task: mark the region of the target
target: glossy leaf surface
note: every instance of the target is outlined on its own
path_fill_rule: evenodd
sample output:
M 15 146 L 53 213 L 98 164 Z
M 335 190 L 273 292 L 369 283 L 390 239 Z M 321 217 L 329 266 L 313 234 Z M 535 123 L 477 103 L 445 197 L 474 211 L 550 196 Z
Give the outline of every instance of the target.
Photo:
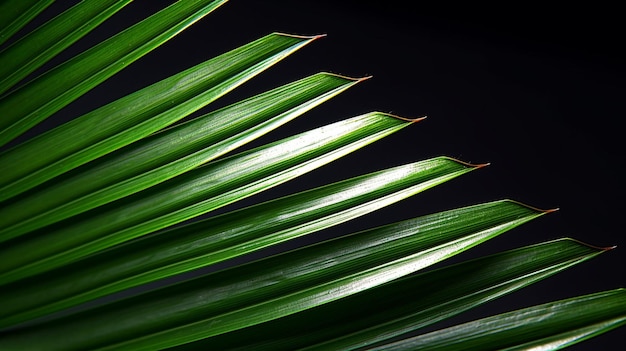
M 326 228 L 365 214 L 413 195 L 453 176 L 462 174 L 470 169 L 458 168 L 453 162 L 448 165 L 450 174 L 440 173 L 435 176 L 424 174 L 404 180 L 398 177 L 400 169 L 362 177 L 307 191 L 257 205 L 137 240 L 54 271 L 18 283 L 5 286 L 6 291 L 12 291 L 8 295 L 0 294 L 0 300 L 4 301 L 3 315 L 7 317 L 1 324 L 8 324 L 52 311 L 123 289 L 215 263 Z M 476 222 L 481 223 L 504 221 L 505 216 L 486 218 L 487 212 L 476 211 L 471 214 Z M 522 211 L 515 219 L 516 224 L 540 214 L 535 211 L 528 211 L 525 218 Z M 439 216 L 443 218 L 461 215 L 462 210 Z M 31 290 L 32 285 L 38 285 L 41 290 Z M 404 225 L 408 228 L 409 224 L 422 222 L 415 220 Z M 465 214 L 465 220 L 471 215 Z M 434 166 L 430 171 L 436 171 Z
M 144 20 L 63 63 L 0 99 L 0 113 L 4 116 L 0 121 L 0 146 L 4 145 L 35 125 L 45 119 L 133 62 L 179 33 L 184 29 L 226 2 L 226 0 L 199 0 L 195 1 L 179 1 Z
M 57 267 L 111 246 L 175 224 L 242 199 L 285 182 L 345 155 L 412 123 L 381 113 L 371 113 L 338 122 L 233 156 L 210 163 L 143 191 L 13 240 L 0 249 L 0 280 L 2 284 Z M 447 160 L 439 160 L 413 165 L 396 171 L 394 181 L 403 181 L 402 177 L 416 173 L 428 179 L 446 175 L 472 168 Z
M 0 5 L 0 45 L 4 43 L 9 39 L 17 32 L 27 24 L 41 12 L 54 2 L 54 0 L 4 0 Z
M 167 126 L 212 102 L 316 38 L 312 37 L 297 37 L 280 34 L 271 34 L 186 70 L 86 114 L 0 154 L 0 200 L 5 200 L 85 163 L 147 136 Z
M 29 140 L 22 133 L 62 109 L 76 99 L 223 4 L 228 0 L 194 0 L 164 1 L 170 6 L 48 71 L 41 66 L 132 0 L 83 0 L 51 20 L 31 20 L 54 1 L 0 0 L 0 331 L 0 350 L 153 350 L 173 347 L 178 350 L 350 350 L 393 349 L 484 350 L 558 349 L 626 324 L 624 289 L 559 301 L 432 332 L 433 324 L 541 280 L 608 250 L 567 239 L 534 245 L 420 273 L 424 269 L 550 212 L 504 200 L 441 212 L 379 227 L 269 257 L 267 251 L 282 251 L 280 244 L 293 239 L 320 241 L 311 234 L 367 214 L 483 166 L 442 157 L 407 164 L 227 212 L 202 220 L 199 216 L 271 188 L 328 163 L 415 122 L 379 112 L 361 115 L 228 157 L 229 152 L 279 126 L 360 81 L 323 72 L 183 123 L 177 123 L 317 38 L 273 33 L 139 90 Z M 220 40 L 236 23 L 217 34 Z
M 352 86 L 360 80 L 322 73 L 286 85 L 155 134 L 72 171 L 61 178 L 49 182 L 0 207 L 0 237 L 15 237 L 140 191 L 181 174 L 231 151 L 295 118 L 308 110 Z
M 568 239 L 564 239 L 503 252 L 404 278 L 392 282 L 334 302 L 274 321 L 181 346 L 174 349 L 182 351 L 212 347 L 222 350 L 236 351 L 253 350 L 259 351 L 316 350 L 360 350 L 385 340 L 400 336 L 405 333 L 418 331 L 422 328 L 488 302 L 501 296 L 524 287 L 598 255 L 604 251 Z M 441 213 L 436 215 L 456 222 L 453 214 L 478 216 L 474 223 L 485 220 L 493 214 L 504 222 L 509 215 L 513 223 L 517 221 L 515 214 L 524 210 L 519 204 L 506 201 L 499 201 Z M 541 214 L 531 209 L 527 209 L 529 218 Z M 491 225 L 497 226 L 498 222 L 494 218 Z
M 536 306 L 499 315 L 455 326 L 373 349 L 378 351 L 423 350 L 511 350 L 557 350 L 626 324 L 626 289 L 617 289 L 573 298 Z
M 0 96 L 16 84 L 54 57 L 60 52 L 82 37 L 125 6 L 133 0 L 87 0 L 79 3 L 38 28 L 0 52 Z
M 331 302 L 399 278 L 461 252 L 543 214 L 539 211 L 522 206 L 511 206 L 509 213 L 495 217 L 486 205 L 486 213 L 480 215 L 481 207 L 456 210 L 392 224 L 332 240 L 211 274 L 114 303 L 33 328 L 28 339 L 44 342 L 43 338 L 64 334 L 66 330 L 74 330 L 76 337 L 71 342 L 81 347 L 95 349 L 106 346 L 117 349 L 158 349 L 247 327 Z M 48 343 L 62 348 L 64 342 L 53 337 Z

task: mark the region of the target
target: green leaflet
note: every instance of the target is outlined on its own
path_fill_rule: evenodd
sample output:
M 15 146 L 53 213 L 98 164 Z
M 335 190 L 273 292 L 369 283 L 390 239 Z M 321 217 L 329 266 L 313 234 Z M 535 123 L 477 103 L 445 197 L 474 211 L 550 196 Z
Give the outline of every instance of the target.
M 0 52 L 0 96 L 31 73 L 76 41 L 88 33 L 133 0 L 87 0 L 79 3 L 35 30 Z
M 214 58 L 113 102 L 30 140 L 0 154 L 0 200 L 8 199 L 69 170 L 149 135 L 203 107 L 318 37 L 298 37 L 274 33 Z
M 10 241 L 0 249 L 0 285 L 69 263 L 81 257 L 194 217 L 239 200 L 287 181 L 349 153 L 404 127 L 412 123 L 381 113 L 371 113 L 342 121 L 288 138 L 259 148 L 210 163 L 143 191 Z M 426 178 L 446 175 L 451 177 L 473 168 L 445 159 L 416 164 L 397 171 L 395 177 L 407 176 L 424 169 Z
M 361 81 L 325 73 L 320 73 L 264 93 L 155 134 L 94 161 L 19 197 L 0 207 L 0 238 L 12 238 L 137 192 L 176 176 L 214 159 L 278 127 Z
M 9 294 L 0 294 L 0 325 L 7 325 L 32 318 L 130 287 L 212 264 L 300 236 L 305 235 L 371 212 L 379 208 L 401 200 L 456 175 L 462 174 L 471 169 L 455 161 L 436 159 L 422 163 L 423 169 L 411 177 L 403 174 L 409 167 L 403 167 L 360 177 L 296 194 L 146 237 L 92 256 L 43 275 L 5 286 Z M 487 209 L 467 211 L 465 224 L 468 229 L 473 220 L 477 223 L 500 223 L 507 219 L 520 223 L 539 214 L 522 206 L 522 211 L 511 210 L 486 218 L 495 211 Z M 442 215 L 436 219 L 459 217 L 464 211 L 457 211 Z M 39 290 L 30 290 L 33 284 L 38 286 Z M 417 221 L 404 224 L 409 225 Z
M 318 350 L 346 350 L 361 349 L 406 333 L 414 331 L 467 310 L 538 281 L 598 255 L 604 251 L 568 239 L 564 239 L 503 252 L 400 279 L 346 298 L 274 321 L 180 346 L 176 351 L 207 349 L 209 345 L 214 349 L 233 351 L 253 350 L 257 351 Z M 483 221 L 493 213 L 503 221 L 508 217 L 515 222 L 516 211 L 523 212 L 524 208 L 520 205 L 509 201 L 499 201 L 436 214 L 431 217 L 455 220 L 454 214 L 460 212 L 461 216 L 479 215 Z M 529 217 L 540 215 L 531 209 L 526 209 Z M 498 223 L 494 218 L 491 226 Z
M 550 350 L 560 349 L 626 324 L 626 289 L 616 289 L 544 304 L 474 321 L 379 347 L 371 350 L 389 351 L 410 350 L 481 350 L 527 350 L 531 349 Z
M 76 347 L 92 349 L 159 349 L 237 330 L 331 302 L 406 275 L 463 251 L 545 213 L 509 202 L 455 210 L 392 224 L 321 243 L 214 273 L 90 310 L 42 325 L 15 337 L 61 348 L 68 346 L 59 337 L 71 329 L 75 337 L 70 342 Z M 505 214 L 497 210 L 509 207 Z
M 345 349 L 380 347 L 384 349 L 556 349 L 626 324 L 626 292 L 621 289 L 543 305 L 469 323 L 387 345 L 381 344 L 526 286 L 604 251 L 567 239 L 510 251 L 417 275 L 406 276 L 546 213 L 511 201 L 499 201 L 430 215 L 370 230 L 221 271 L 104 305 L 96 298 L 116 299 L 115 292 L 236 257 L 352 219 L 478 168 L 443 156 L 385 170 L 252 206 L 179 227 L 165 228 L 280 184 L 411 124 L 381 113 L 363 115 L 226 158 L 216 159 L 358 82 L 329 74 L 316 75 L 174 127 L 168 127 L 214 100 L 317 37 L 300 37 L 275 33 L 171 77 L 15 147 L 15 138 L 227 1 L 180 0 L 146 20 L 26 83 L 21 80 L 131 0 L 85 0 L 0 52 L 0 247 L 0 350 L 102 349 L 150 350 L 159 348 L 240 350 Z M 53 1 L 5 0 L 0 3 L 0 45 L 7 40 Z M 89 309 L 79 304 L 92 301 L 101 306 Z
M 7 143 L 102 82 L 131 63 L 168 40 L 184 29 L 226 2 L 226 0 L 199 0 L 195 1 L 179 1 L 75 57 L 40 76 L 34 80 L 5 96 L 0 101 L 0 113 L 3 117 L 0 121 L 0 146 Z
M 4 0 L 0 5 L 0 45 L 10 39 L 13 35 L 55 1 L 53 0 Z

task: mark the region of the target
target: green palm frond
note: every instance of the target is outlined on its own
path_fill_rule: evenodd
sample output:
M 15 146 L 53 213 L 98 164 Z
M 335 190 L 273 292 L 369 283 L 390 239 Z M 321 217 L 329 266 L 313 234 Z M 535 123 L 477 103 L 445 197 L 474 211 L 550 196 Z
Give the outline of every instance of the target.
M 56 56 L 127 5 L 130 0 L 82 1 L 24 35 L 19 31 L 53 2 L 8 0 L 0 3 L 0 141 L 0 264 L 0 350 L 130 350 L 181 349 L 251 350 L 456 349 L 559 349 L 626 324 L 626 297 L 621 289 L 550 303 L 425 333 L 427 327 L 546 278 L 607 251 L 569 239 L 540 243 L 434 269 L 429 267 L 551 212 L 507 200 L 478 204 L 396 222 L 269 256 L 262 251 L 368 214 L 485 166 L 442 156 L 377 171 L 257 203 L 242 201 L 346 156 L 419 121 L 380 112 L 365 113 L 247 149 L 237 150 L 365 80 L 320 72 L 200 115 L 207 106 L 319 37 L 272 33 L 205 61 L 26 140 L 15 139 L 226 2 L 222 0 L 181 0 L 62 63 L 34 75 Z M 191 279 L 184 275 L 201 268 L 209 272 Z M 249 254 L 264 256 L 247 262 Z
M 590 247 L 568 239 L 564 239 L 503 252 L 400 279 L 325 305 L 267 323 L 180 346 L 176 350 L 188 350 L 213 348 L 224 350 L 332 350 L 360 349 L 367 345 L 379 344 L 386 340 L 414 332 L 534 283 L 602 253 L 603 249 Z M 527 219 L 541 214 L 507 201 L 499 201 L 446 212 L 440 215 L 474 215 L 478 211 L 498 211 L 496 218 L 507 212 L 513 218 L 515 211 L 527 212 Z M 441 214 L 424 218 L 434 219 Z
M 598 334 L 626 324 L 626 316 L 622 313 L 625 303 L 626 289 L 607 291 L 527 308 L 475 321 L 375 348 L 371 350 L 460 350 L 482 350 L 486 349 L 525 350 L 537 348 L 546 349 L 560 349 L 574 344 Z
M 0 121 L 0 146 L 5 144 L 70 103 L 88 91 L 141 57 L 173 37 L 184 29 L 226 2 L 225 0 L 180 1 L 136 24 L 48 71 L 17 89 L 4 96 L 0 103 L 0 109 L 3 113 L 3 117 Z M 53 32 L 39 41 L 45 40 L 54 41 Z M 89 7 L 96 7 L 100 1 L 91 0 Z M 11 58 L 5 58 L 8 62 Z
M 54 0 L 43 1 L 39 0 L 7 0 L 0 3 L 0 44 L 2 44 L 12 37 L 17 32 L 27 24 L 40 13 L 53 3 Z
M 76 167 L 147 136 L 183 118 L 208 104 L 314 39 L 276 34 L 272 34 L 200 64 L 99 108 L 17 146 L 7 153 L 1 154 L 2 200 L 7 199 Z M 27 87 L 21 89 L 31 90 Z
M 0 62 L 6 63 L 0 67 L 0 76 L 4 78 L 0 83 L 0 95 L 11 89 L 16 84 L 89 32 L 129 3 L 132 0 L 105 0 L 103 1 L 86 1 L 79 3 L 22 38 L 0 53 Z M 7 12 L 12 11 L 28 12 L 18 8 L 28 1 L 19 1 L 22 5 L 8 3 L 2 10 Z M 45 6 L 45 2 L 39 1 L 40 6 Z

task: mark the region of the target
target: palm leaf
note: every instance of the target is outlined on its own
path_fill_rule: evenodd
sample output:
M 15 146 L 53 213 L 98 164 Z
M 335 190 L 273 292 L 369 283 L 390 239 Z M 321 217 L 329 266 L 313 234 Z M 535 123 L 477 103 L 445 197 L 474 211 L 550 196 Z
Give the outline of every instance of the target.
M 27 24 L 40 13 L 53 3 L 55 0 L 5 0 L 0 5 L 0 44 L 2 44 L 8 40 L 17 32 Z
M 453 160 L 436 159 L 431 161 L 379 172 L 285 197 L 140 239 L 63 267 L 55 272 L 33 277 L 28 280 L 5 286 L 6 294 L 0 294 L 2 314 L 7 319 L 1 324 L 29 318 L 127 288 L 226 260 L 293 238 L 311 233 L 362 215 L 410 196 L 439 183 L 463 174 L 473 169 Z M 481 207 L 470 211 L 453 211 L 440 217 L 453 218 L 463 215 L 466 222 L 485 226 L 493 221 L 500 223 L 509 220 L 517 224 L 541 214 L 535 211 L 514 211 L 515 208 L 486 219 L 488 211 Z M 393 228 L 426 222 L 421 227 L 427 228 L 431 217 L 399 225 Z M 33 284 L 39 286 L 42 290 L 32 291 Z M 249 223 L 259 223 L 252 228 Z
M 343 299 L 281 319 L 180 346 L 175 350 L 187 350 L 213 348 L 223 350 L 308 350 L 344 350 L 361 349 L 407 333 L 414 333 L 425 327 L 524 287 L 598 255 L 606 250 L 588 246 L 572 240 L 564 239 L 503 252 L 400 279 Z M 490 212 L 479 212 L 484 208 L 513 210 L 519 204 L 503 201 L 474 206 L 467 209 L 482 216 Z M 454 214 L 454 210 L 445 213 Z
M 0 250 L 0 285 L 57 267 L 98 251 L 211 211 L 275 186 L 327 163 L 410 124 L 410 122 L 378 113 L 372 113 L 345 120 L 236 155 L 210 163 L 143 191 L 18 238 Z M 391 179 L 397 182 L 412 180 L 411 175 L 424 181 L 439 177 L 448 179 L 472 167 L 445 160 L 435 160 L 407 166 L 394 172 Z M 15 233 L 7 233 L 4 239 L 15 237 Z
M 132 0 L 87 0 L 79 3 L 30 33 L 0 52 L 0 96 L 4 93 L 66 48 L 89 32 L 129 3 Z
M 200 1 L 179 1 L 146 19 L 43 74 L 27 84 L 0 99 L 0 111 L 4 117 L 0 121 L 0 146 L 5 144 L 62 108 L 128 65 L 173 37 L 184 29 L 226 2 L 226 0 L 204 0 Z
M 371 229 L 243 264 L 228 259 L 251 260 L 245 254 L 264 255 L 264 249 L 359 217 L 482 167 L 443 157 L 413 162 L 248 206 L 199 220 L 190 220 L 282 184 L 400 130 L 421 119 L 404 119 L 378 112 L 360 115 L 231 155 L 234 150 L 280 126 L 363 80 L 321 72 L 181 123 L 186 118 L 318 37 L 272 33 L 144 88 L 26 141 L 14 139 L 226 2 L 222 0 L 181 0 L 27 82 L 44 64 L 127 4 L 129 0 L 83 1 L 20 38 L 11 37 L 52 2 L 7 0 L 0 4 L 0 43 L 9 41 L 0 54 L 0 142 L 0 298 L 0 349 L 20 350 L 210 348 L 225 350 L 338 349 L 380 348 L 389 349 L 490 349 L 560 348 L 625 324 L 626 298 L 623 290 L 608 291 L 521 310 L 401 340 L 428 326 L 543 279 L 606 251 L 567 239 L 525 247 L 425 272 L 416 272 L 548 213 L 507 199 L 441 212 Z
M 467 323 L 379 347 L 372 350 L 496 350 L 526 350 L 530 349 L 557 350 L 577 343 L 591 337 L 626 324 L 626 289 L 615 290 L 602 292 L 549 303 L 507 313 Z
M 274 129 L 361 81 L 329 74 L 317 74 L 234 104 L 146 138 L 92 162 L 19 197 L 1 208 L 5 216 L 0 219 L 0 238 L 12 238 L 135 193 L 167 180 L 217 158 Z
M 69 170 L 149 135 L 203 107 L 318 37 L 298 37 L 275 33 L 233 50 L 179 73 L 97 109 L 0 154 L 0 200 L 8 199 Z M 85 135 L 79 139 L 76 135 Z
M 62 341 L 54 339 L 45 340 L 46 335 L 63 335 L 70 330 L 80 335 L 71 342 L 89 349 L 100 348 L 153 349 L 167 347 L 239 329 L 330 302 L 411 273 L 458 253 L 543 214 L 545 212 L 508 202 L 451 211 L 389 225 L 301 249 L 212 274 L 141 295 L 74 316 L 35 327 L 30 334 L 16 337 L 62 346 Z M 241 223 L 251 223 L 246 216 L 241 216 Z

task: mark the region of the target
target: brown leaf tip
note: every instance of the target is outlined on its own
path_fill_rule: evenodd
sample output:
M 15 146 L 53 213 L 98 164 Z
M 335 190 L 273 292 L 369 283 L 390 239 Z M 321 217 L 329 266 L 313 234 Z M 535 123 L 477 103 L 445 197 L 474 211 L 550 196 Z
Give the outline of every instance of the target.
M 538 212 L 541 212 L 546 214 L 558 211 L 560 209 L 558 208 L 547 209 L 543 209 L 533 206 L 529 205 L 519 201 L 507 199 L 507 201 L 511 202 Z
M 361 77 L 357 78 L 344 75 L 340 74 L 333 73 L 329 72 L 322 72 L 322 74 L 325 74 L 329 76 L 332 76 L 356 82 L 361 82 L 369 79 L 373 77 L 372 75 Z
M 399 116 L 394 114 L 383 112 L 376 112 L 386 116 L 404 121 L 415 123 L 423 120 L 427 118 L 427 116 L 419 117 L 415 118 L 411 118 Z
M 296 38 L 303 39 L 315 40 L 327 36 L 327 34 L 309 35 L 301 35 L 278 32 L 275 32 L 274 34 L 283 36 Z
M 598 250 L 605 251 L 609 251 L 614 249 L 618 247 L 615 244 L 614 246 L 602 247 L 589 244 L 576 239 L 570 238 L 566 238 L 568 239 L 575 242 L 588 247 Z
M 474 169 L 483 168 L 490 165 L 490 163 L 485 163 L 477 164 L 464 161 L 451 157 L 443 156 L 445 157 L 456 162 L 466 166 L 467 167 L 476 168 Z

